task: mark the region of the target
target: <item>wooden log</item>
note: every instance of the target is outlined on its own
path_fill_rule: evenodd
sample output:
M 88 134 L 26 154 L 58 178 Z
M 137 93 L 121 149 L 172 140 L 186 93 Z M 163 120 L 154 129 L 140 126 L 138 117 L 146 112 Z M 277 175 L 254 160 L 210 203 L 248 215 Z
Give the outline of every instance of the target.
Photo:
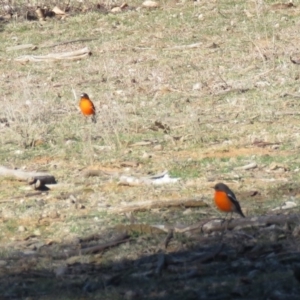
M 49 184 L 57 183 L 54 177 L 54 176 L 44 172 L 29 172 L 23 171 L 19 169 L 10 169 L 6 167 L 2 166 L 0 166 L 0 176 L 13 177 L 14 177 L 18 180 L 24 181 L 33 182 L 37 180 L 40 180 Z
M 46 55 L 42 55 L 38 56 L 34 55 L 26 55 L 15 58 L 16 61 L 21 62 L 30 62 L 28 61 L 35 62 L 47 62 L 63 60 L 78 60 L 86 57 L 90 55 L 91 55 L 91 51 L 86 47 L 81 49 L 69 52 L 55 53 L 50 53 Z

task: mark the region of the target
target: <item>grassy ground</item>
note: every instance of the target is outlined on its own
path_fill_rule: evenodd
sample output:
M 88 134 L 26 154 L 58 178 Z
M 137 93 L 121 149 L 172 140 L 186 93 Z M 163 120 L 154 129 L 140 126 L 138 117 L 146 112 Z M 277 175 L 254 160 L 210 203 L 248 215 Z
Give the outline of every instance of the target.
M 96 9 L 86 12 L 74 11 L 64 20 L 49 19 L 44 23 L 14 20 L 1 23 L 0 52 L 2 107 L 0 114 L 0 164 L 8 167 L 29 170 L 45 170 L 54 175 L 61 187 L 31 198 L 23 195 L 29 191 L 24 184 L 9 178 L 1 178 L 0 202 L 1 206 L 0 238 L 3 261 L 11 251 L 17 251 L 19 243 L 33 236 L 43 242 L 67 243 L 95 232 L 103 232 L 116 225 L 131 223 L 127 215 L 110 213 L 109 208 L 137 201 L 201 197 L 207 204 L 205 208 L 151 210 L 134 214 L 137 223 L 190 225 L 206 217 L 221 216 L 212 203 L 212 185 L 220 181 L 228 183 L 235 192 L 247 216 L 263 215 L 288 200 L 299 204 L 300 162 L 299 155 L 300 93 L 299 88 L 300 66 L 292 63 L 290 57 L 298 56 L 300 6 L 297 0 L 292 7 L 276 6 L 274 1 L 211 1 L 189 2 L 163 1 L 156 10 L 140 8 L 141 2 L 127 3 L 134 8 L 118 14 L 104 13 Z M 180 177 L 181 181 L 175 185 L 130 187 L 118 185 L 118 178 L 113 176 L 83 177 L 81 172 L 87 169 L 105 170 L 117 173 L 154 174 L 167 169 L 173 177 Z M 79 61 L 65 61 L 49 63 L 19 63 L 14 59 L 25 54 L 42 55 L 52 52 L 72 51 L 86 46 L 91 50 L 92 55 Z M 136 259 L 156 242 L 151 236 L 151 244 L 137 249 L 129 245 L 107 252 L 101 260 L 109 264 L 122 258 Z M 96 106 L 98 123 L 86 122 L 78 109 L 79 94 L 87 92 Z M 54 270 L 57 266 L 51 261 L 34 259 L 34 263 L 25 270 Z M 39 46 L 36 50 L 5 51 L 7 47 L 29 43 Z M 46 275 L 44 292 L 33 294 L 46 300 L 54 284 Z M 117 291 L 108 289 L 105 298 L 123 299 Z M 23 272 L 23 260 L 19 260 L 7 264 Z M 238 168 L 256 161 L 257 168 L 246 170 Z M 130 147 L 135 142 L 150 141 L 150 145 Z M 86 38 L 91 41 L 63 44 L 67 41 Z M 124 167 L 124 162 L 133 162 L 134 167 Z M 58 42 L 62 44 L 51 48 L 44 47 Z M 66 296 L 74 299 L 70 289 Z M 13 292 L 6 297 L 19 297 Z M 259 141 L 270 143 L 263 146 Z M 259 194 L 252 198 L 253 191 Z

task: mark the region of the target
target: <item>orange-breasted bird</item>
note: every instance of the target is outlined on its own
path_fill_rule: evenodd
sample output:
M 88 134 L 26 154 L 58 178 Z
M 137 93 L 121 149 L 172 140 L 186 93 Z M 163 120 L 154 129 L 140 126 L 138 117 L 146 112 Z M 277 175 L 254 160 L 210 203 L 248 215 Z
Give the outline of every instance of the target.
M 93 103 L 89 98 L 89 96 L 85 93 L 84 92 L 81 96 L 80 103 L 79 101 L 79 106 L 83 115 L 85 116 L 89 116 L 92 115 L 92 120 L 95 124 L 96 122 L 96 112 L 95 107 Z
M 233 212 L 237 213 L 243 217 L 245 218 L 245 216 L 242 211 L 239 203 L 237 200 L 235 195 L 228 186 L 222 183 L 219 183 L 214 186 L 215 191 L 214 198 L 215 203 L 218 209 L 225 212 Z

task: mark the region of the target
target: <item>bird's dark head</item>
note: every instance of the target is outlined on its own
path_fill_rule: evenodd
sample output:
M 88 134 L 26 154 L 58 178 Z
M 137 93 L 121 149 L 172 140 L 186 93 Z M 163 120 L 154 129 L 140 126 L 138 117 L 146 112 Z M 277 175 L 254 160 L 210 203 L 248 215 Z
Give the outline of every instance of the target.
M 222 183 L 217 183 L 213 188 L 217 191 L 226 191 L 228 190 L 228 186 Z
M 89 97 L 86 93 L 82 93 L 81 96 L 81 98 L 85 98 L 89 99 Z

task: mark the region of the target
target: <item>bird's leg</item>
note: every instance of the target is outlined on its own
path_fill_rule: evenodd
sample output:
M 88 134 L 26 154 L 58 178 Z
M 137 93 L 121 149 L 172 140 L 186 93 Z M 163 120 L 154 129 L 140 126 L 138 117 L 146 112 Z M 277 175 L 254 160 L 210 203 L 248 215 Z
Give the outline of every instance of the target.
M 228 225 L 230 221 L 230 218 L 229 218 L 226 223 L 226 225 L 225 230 L 228 231 Z M 227 220 L 227 216 L 226 214 L 226 218 Z
M 228 224 L 232 221 L 233 212 L 230 213 L 230 218 Z
M 222 242 L 223 236 L 224 238 L 225 233 L 227 230 L 227 223 L 226 222 L 227 214 L 224 219 L 223 218 L 221 224 L 222 226 L 223 227 L 224 222 L 225 224 L 224 228 L 221 232 L 220 238 Z
M 226 223 L 227 219 L 226 221 L 227 218 L 227 214 L 224 219 L 223 218 L 221 223 L 223 227 L 224 222 L 225 224 L 224 231 L 226 231 L 228 226 L 227 221 Z
M 225 222 L 225 229 L 223 230 L 227 231 L 228 230 L 228 226 L 232 219 L 233 212 L 230 212 L 230 217 L 231 218 L 227 219 L 227 214 L 224 220 L 223 219 L 222 224 Z

